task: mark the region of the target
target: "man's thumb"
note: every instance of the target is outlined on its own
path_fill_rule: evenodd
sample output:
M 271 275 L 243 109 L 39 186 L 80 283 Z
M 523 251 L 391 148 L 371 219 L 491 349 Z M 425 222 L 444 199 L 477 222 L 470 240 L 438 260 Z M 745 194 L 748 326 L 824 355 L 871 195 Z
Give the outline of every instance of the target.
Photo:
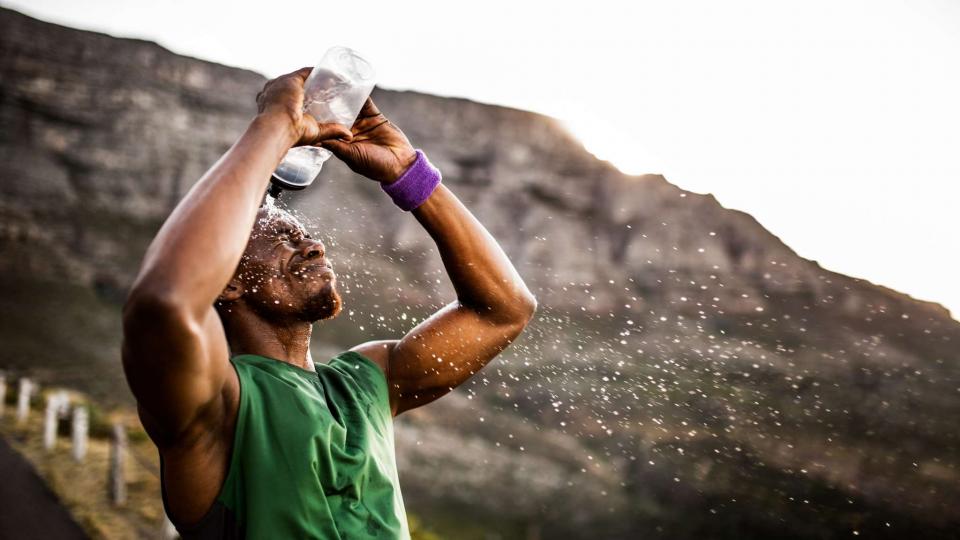
M 335 123 L 320 123 L 318 126 L 318 132 L 315 141 L 319 143 L 329 140 L 338 139 L 350 141 L 353 136 L 350 130 L 341 124 Z
M 335 139 L 329 139 L 320 142 L 319 146 L 328 150 L 341 160 L 348 158 L 351 154 L 352 149 L 349 143 Z

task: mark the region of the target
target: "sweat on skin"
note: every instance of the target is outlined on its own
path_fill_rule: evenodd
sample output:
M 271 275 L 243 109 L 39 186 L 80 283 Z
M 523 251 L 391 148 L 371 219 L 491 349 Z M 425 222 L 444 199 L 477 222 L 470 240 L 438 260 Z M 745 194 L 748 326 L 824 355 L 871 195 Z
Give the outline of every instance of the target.
M 353 127 L 319 123 L 302 112 L 303 84 L 311 69 L 305 68 L 269 81 L 257 97 L 258 113 L 235 144 L 204 175 L 171 213 L 148 249 L 124 308 L 123 364 L 143 425 L 161 454 L 164 500 L 169 514 L 185 537 L 240 537 L 285 527 L 286 534 L 301 537 L 321 536 L 331 530 L 383 537 L 407 537 L 392 442 L 392 417 L 435 400 L 460 385 L 487 364 L 519 335 L 535 313 L 536 301 L 495 239 L 446 186 L 439 184 L 411 213 L 435 242 L 457 298 L 401 337 L 359 344 L 325 364 L 315 364 L 308 349 L 313 324 L 336 316 L 344 306 L 326 247 L 285 212 L 268 212 L 260 206 L 271 173 L 291 146 L 310 144 L 324 146 L 356 173 L 385 186 L 397 181 L 418 157 L 405 135 L 368 100 Z M 315 474 L 262 477 L 279 461 Z M 373 459 L 385 473 L 371 481 L 358 465 Z M 304 416 L 283 415 L 288 402 Z M 257 491 L 276 490 L 277 497 L 257 498 Z M 317 471 L 318 462 L 331 464 L 331 470 Z

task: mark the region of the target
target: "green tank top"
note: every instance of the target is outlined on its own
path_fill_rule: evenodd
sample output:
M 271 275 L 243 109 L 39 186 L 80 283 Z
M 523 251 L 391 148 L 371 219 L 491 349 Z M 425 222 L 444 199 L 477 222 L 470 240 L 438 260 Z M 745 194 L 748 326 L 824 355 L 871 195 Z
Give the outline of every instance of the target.
M 194 527 L 177 527 L 183 538 L 322 539 L 409 539 L 409 532 L 395 464 L 393 427 L 386 380 L 380 367 L 362 354 L 347 351 L 333 358 L 328 364 L 317 364 L 314 373 L 283 362 L 255 355 L 241 355 L 230 359 L 239 377 L 241 393 L 230 465 L 222 489 L 209 513 Z

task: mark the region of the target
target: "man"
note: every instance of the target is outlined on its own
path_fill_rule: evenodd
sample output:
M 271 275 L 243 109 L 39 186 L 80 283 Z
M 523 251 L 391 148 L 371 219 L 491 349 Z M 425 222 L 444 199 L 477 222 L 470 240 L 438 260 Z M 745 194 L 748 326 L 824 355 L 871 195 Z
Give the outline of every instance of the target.
M 305 68 L 267 83 L 257 99 L 259 112 L 242 136 L 184 197 L 151 243 L 124 309 L 123 363 L 144 427 L 159 449 L 164 500 L 168 513 L 185 538 L 405 538 L 409 536 L 395 465 L 392 417 L 441 397 L 477 372 L 517 337 L 535 312 L 536 301 L 494 239 L 449 190 L 439 183 L 439 174 L 369 99 L 351 130 L 335 124 L 320 125 L 302 112 L 303 84 L 311 69 Z M 307 144 L 324 146 L 360 175 L 379 182 L 399 206 L 409 210 L 435 241 L 458 298 L 399 339 L 361 343 L 324 364 L 314 364 L 308 349 L 313 322 L 334 317 L 342 307 L 325 245 L 309 236 L 289 214 L 260 208 L 270 175 L 290 146 Z

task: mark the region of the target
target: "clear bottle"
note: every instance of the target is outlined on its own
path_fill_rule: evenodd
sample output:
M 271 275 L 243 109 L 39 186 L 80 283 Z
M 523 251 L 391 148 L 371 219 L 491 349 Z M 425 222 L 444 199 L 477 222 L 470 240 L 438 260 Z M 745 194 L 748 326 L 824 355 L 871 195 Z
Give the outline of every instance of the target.
M 375 73 L 370 63 L 355 51 L 346 47 L 337 46 L 328 50 L 304 83 L 304 112 L 311 115 L 320 123 L 339 123 L 348 127 L 352 126 L 367 98 L 375 85 Z M 301 146 L 290 149 L 271 177 L 271 195 L 278 196 L 281 189 L 300 190 L 311 184 L 317 177 L 325 161 L 332 155 L 328 150 L 314 146 Z

